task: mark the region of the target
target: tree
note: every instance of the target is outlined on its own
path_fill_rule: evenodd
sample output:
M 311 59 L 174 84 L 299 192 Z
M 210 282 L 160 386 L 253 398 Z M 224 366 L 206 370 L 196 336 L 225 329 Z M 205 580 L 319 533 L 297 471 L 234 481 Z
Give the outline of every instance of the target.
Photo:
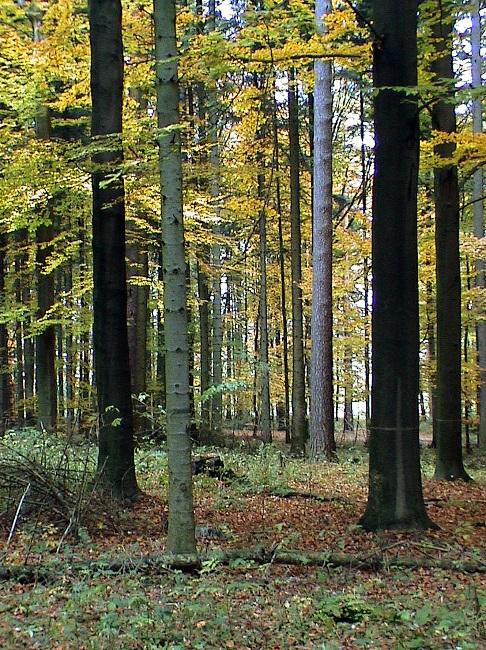
M 461 287 L 459 237 L 459 192 L 457 166 L 449 160 L 453 155 L 455 147 L 451 141 L 435 145 L 435 153 L 438 159 L 445 161 L 434 169 L 435 228 L 436 260 L 437 360 L 435 412 L 437 458 L 435 478 L 448 480 L 469 479 L 463 465 L 462 454 L 461 362 Z M 438 3 L 434 13 L 432 31 L 436 52 L 431 67 L 436 81 L 446 83 L 448 92 L 454 77 L 452 55 L 452 42 L 453 20 L 449 12 L 444 12 L 442 4 Z M 434 130 L 448 134 L 456 133 L 455 107 L 448 98 L 441 97 L 432 106 L 432 126 Z
M 98 406 L 100 419 L 98 469 L 106 487 L 119 497 L 134 498 L 138 492 L 134 466 L 133 423 L 127 326 L 127 294 L 125 252 L 125 208 L 123 176 L 120 168 L 122 160 L 121 142 L 123 86 L 123 51 L 121 25 L 122 13 L 120 0 L 89 0 L 92 111 L 91 130 L 94 146 L 92 182 L 93 200 L 93 279 L 94 283 L 93 306 L 94 315 L 93 338 Z
M 55 326 L 52 324 L 42 325 L 42 329 L 36 336 L 35 348 L 36 382 L 38 421 L 39 427 L 43 430 L 51 431 L 56 427 L 57 413 L 57 386 L 55 365 L 56 351 L 56 341 Z M 52 252 L 52 240 L 54 236 L 52 203 L 49 202 L 36 233 L 37 245 L 36 257 L 37 273 L 38 319 L 42 321 L 54 304 L 54 277 L 52 271 L 46 271 L 47 263 Z M 40 140 L 49 140 L 51 136 L 50 114 L 47 106 L 40 104 L 35 107 L 35 128 L 36 138 Z M 38 44 L 43 40 L 41 31 L 43 13 L 40 7 L 35 3 L 31 3 L 26 12 L 32 26 L 32 36 L 34 43 Z
M 483 87 L 482 78 L 481 39 L 481 27 L 480 4 L 479 0 L 473 0 L 471 7 L 472 33 L 471 44 L 472 56 L 471 67 L 473 88 L 477 93 L 473 99 L 473 132 L 479 134 L 483 132 L 483 118 L 482 101 L 479 91 Z M 478 359 L 480 370 L 479 399 L 479 443 L 482 449 L 486 449 L 486 319 L 482 318 L 477 324 L 477 337 Z M 483 169 L 480 165 L 474 172 L 473 181 L 473 195 L 474 235 L 480 239 L 484 237 L 484 174 Z M 480 260 L 476 264 L 476 285 L 480 290 L 485 288 L 485 268 L 484 261 Z
M 413 93 L 417 83 L 417 0 L 405 0 L 398 6 L 394 0 L 373 0 L 373 26 L 380 39 L 375 45 L 373 56 L 373 80 L 376 91 L 374 104 L 375 148 L 375 170 L 373 187 L 372 270 L 373 309 L 372 316 L 372 400 L 368 504 L 360 524 L 367 530 L 394 528 L 425 528 L 431 525 L 424 506 L 420 470 L 418 405 L 419 381 L 418 268 L 417 257 L 417 187 L 419 152 L 419 136 L 417 100 Z M 403 87 L 410 91 L 405 95 Z
M 182 189 L 181 144 L 179 125 L 179 92 L 176 31 L 176 9 L 174 0 L 154 0 L 156 76 L 159 159 L 162 206 L 162 250 L 163 270 L 166 396 L 168 459 L 169 467 L 169 512 L 167 545 L 169 552 L 176 554 L 196 554 L 193 504 L 190 425 L 188 320 L 186 302 L 186 265 L 185 261 Z
M 0 435 L 3 434 L 10 418 L 10 396 L 8 358 L 8 333 L 6 324 L 0 322 Z M 3 232 L 0 235 L 0 298 L 3 307 L 6 298 L 5 291 L 5 260 L 6 254 L 7 238 Z
M 291 70 L 288 79 L 289 86 L 288 91 L 289 158 L 290 172 L 290 209 L 291 231 L 291 267 L 292 289 L 292 407 L 291 448 L 294 453 L 300 453 L 304 451 L 306 421 L 304 345 L 302 297 L 301 228 L 300 193 L 300 157 L 298 92 L 295 71 Z
M 314 91 L 314 129 L 313 148 L 314 152 L 313 175 L 313 233 L 312 256 L 313 262 L 311 330 L 312 338 L 311 363 L 310 430 L 310 457 L 314 459 L 323 454 L 331 459 L 335 454 L 333 403 L 333 349 L 332 340 L 333 334 L 332 311 L 332 216 L 332 75 L 331 64 L 327 61 L 317 60 L 314 65 L 315 86 Z M 317 0 L 315 12 L 318 33 L 325 33 L 324 18 L 331 10 L 331 3 L 327 0 Z

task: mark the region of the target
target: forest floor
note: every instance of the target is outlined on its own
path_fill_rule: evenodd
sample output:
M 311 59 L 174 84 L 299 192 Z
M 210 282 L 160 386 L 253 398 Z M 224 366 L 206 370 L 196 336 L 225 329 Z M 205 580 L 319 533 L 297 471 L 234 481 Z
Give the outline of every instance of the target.
M 167 459 L 164 449 L 154 445 L 137 450 L 137 471 L 143 495 L 131 508 L 120 508 L 87 492 L 79 496 L 86 500 L 76 538 L 66 532 L 66 521 L 60 522 L 59 505 L 51 508 L 46 497 L 44 507 L 26 512 L 18 518 L 12 534 L 12 522 L 16 509 L 0 508 L 0 538 L 3 544 L 0 567 L 49 567 L 53 572 L 35 580 L 18 578 L 0 584 L 0 648 L 112 649 L 277 649 L 295 648 L 333 650 L 340 648 L 486 648 L 486 459 L 469 455 L 465 461 L 474 483 L 433 482 L 433 452 L 423 449 L 424 492 L 430 517 L 439 527 L 425 532 L 396 531 L 373 534 L 364 532 L 357 524 L 365 506 L 367 487 L 367 451 L 362 445 L 347 446 L 339 451 L 339 463 L 311 464 L 285 456 L 275 445 L 219 451 L 232 478 L 220 479 L 202 475 L 195 476 L 195 502 L 200 551 L 204 556 L 201 569 L 194 574 L 142 565 L 145 557 L 163 554 L 167 516 Z M 278 553 L 290 550 L 304 554 L 314 552 L 352 558 L 381 558 L 380 568 L 358 568 L 359 562 L 337 567 L 325 559 L 317 566 L 278 563 Z M 263 562 L 241 557 L 226 561 L 215 552 L 260 547 L 273 551 Z M 448 569 L 425 566 L 439 560 L 450 562 Z M 397 566 L 400 559 L 411 560 L 412 567 Z M 122 561 L 116 572 L 110 566 L 112 560 Z M 467 563 L 478 570 L 466 572 Z

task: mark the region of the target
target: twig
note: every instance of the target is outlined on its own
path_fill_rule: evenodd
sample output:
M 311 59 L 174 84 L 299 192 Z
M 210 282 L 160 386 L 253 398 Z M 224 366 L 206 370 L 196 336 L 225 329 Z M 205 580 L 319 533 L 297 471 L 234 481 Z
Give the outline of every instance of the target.
M 14 535 L 16 527 L 22 508 L 24 501 L 31 487 L 31 483 L 29 482 L 19 502 L 13 522 L 11 528 L 6 544 L 7 548 L 8 547 Z

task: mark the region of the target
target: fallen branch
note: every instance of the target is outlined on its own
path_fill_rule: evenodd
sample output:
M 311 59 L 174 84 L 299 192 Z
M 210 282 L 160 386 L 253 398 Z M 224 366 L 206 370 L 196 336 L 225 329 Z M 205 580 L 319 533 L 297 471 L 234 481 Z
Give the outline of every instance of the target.
M 336 503 L 349 504 L 352 502 L 345 497 L 337 496 L 325 497 L 312 492 L 301 491 L 283 488 L 276 489 L 266 492 L 267 495 L 288 499 L 299 498 L 313 500 L 324 503 Z
M 140 573 L 161 573 L 172 570 L 197 571 L 205 561 L 215 561 L 223 565 L 227 565 L 237 560 L 252 562 L 262 565 L 270 563 L 300 566 L 343 567 L 360 570 L 378 571 L 393 568 L 438 569 L 468 573 L 486 573 L 486 563 L 471 561 L 461 561 L 442 559 L 390 556 L 385 554 L 367 555 L 355 555 L 318 552 L 305 552 L 297 550 L 283 550 L 272 548 L 257 547 L 253 549 L 238 549 L 227 551 L 214 551 L 200 556 L 170 555 L 147 556 L 135 559 L 131 558 L 126 559 L 82 561 L 68 565 L 61 562 L 46 564 L 17 566 L 0 565 L 0 581 L 14 580 L 21 583 L 52 582 L 65 577 L 67 573 L 76 574 L 112 573 L 117 574 Z

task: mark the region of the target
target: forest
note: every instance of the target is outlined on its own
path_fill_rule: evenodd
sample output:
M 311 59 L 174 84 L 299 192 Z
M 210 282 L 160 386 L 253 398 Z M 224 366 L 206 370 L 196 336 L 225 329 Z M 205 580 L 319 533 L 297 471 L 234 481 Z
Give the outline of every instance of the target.
M 486 242 L 484 226 L 484 2 L 477 0 L 0 0 L 0 647 L 76 649 L 287 649 L 408 648 L 473 650 L 486 645 Z

